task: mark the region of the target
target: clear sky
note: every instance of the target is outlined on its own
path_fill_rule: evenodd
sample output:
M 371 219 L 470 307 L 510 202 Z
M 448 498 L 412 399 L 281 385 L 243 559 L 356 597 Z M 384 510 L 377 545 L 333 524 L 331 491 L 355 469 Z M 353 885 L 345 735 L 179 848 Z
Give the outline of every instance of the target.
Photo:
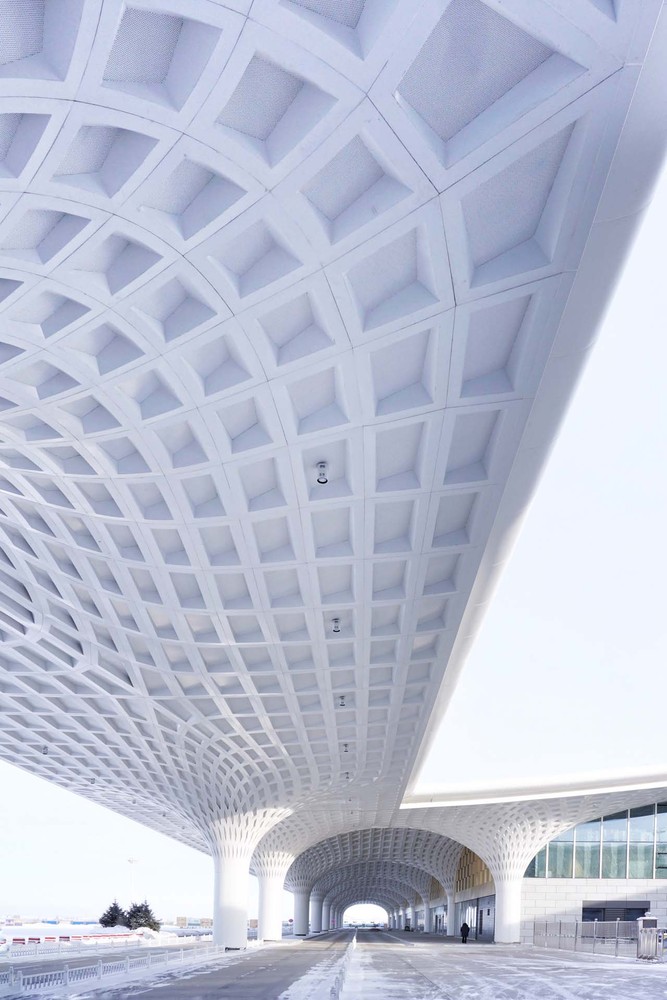
M 665 383 L 667 379 L 667 282 L 664 235 L 667 221 L 667 178 L 662 180 L 520 536 L 421 777 L 419 790 L 555 779 L 567 775 L 667 770 L 664 717 L 667 638 L 665 603 L 667 476 L 665 465 Z M 129 904 L 133 877 L 135 898 L 147 898 L 160 918 L 211 915 L 212 865 L 208 858 L 15 768 L 0 763 L 0 849 L 2 860 L 0 915 L 97 917 L 116 895 L 123 906 Z M 257 915 L 256 880 L 249 879 L 250 916 Z M 285 916 L 290 915 L 290 896 L 285 894 Z
M 499 585 L 415 790 L 423 792 L 457 787 L 540 781 L 566 776 L 667 771 L 667 743 L 665 739 L 665 691 L 667 687 L 667 585 L 667 474 L 666 451 L 667 409 L 667 275 L 665 251 L 667 220 L 667 172 L 662 178 L 557 441 L 512 556 Z

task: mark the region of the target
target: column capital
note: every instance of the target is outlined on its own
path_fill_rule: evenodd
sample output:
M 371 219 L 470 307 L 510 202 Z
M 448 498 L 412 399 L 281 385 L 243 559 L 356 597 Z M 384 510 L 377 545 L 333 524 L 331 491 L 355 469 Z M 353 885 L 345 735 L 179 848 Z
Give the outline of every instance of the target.
M 285 851 L 273 850 L 264 851 L 259 849 L 254 852 L 250 865 L 250 872 L 258 877 L 277 877 L 282 876 L 283 880 L 294 860 L 295 856 Z
M 243 859 L 249 861 L 258 843 L 270 829 L 291 813 L 290 809 L 266 808 L 217 818 L 211 821 L 202 831 L 208 841 L 213 857 L 224 859 Z

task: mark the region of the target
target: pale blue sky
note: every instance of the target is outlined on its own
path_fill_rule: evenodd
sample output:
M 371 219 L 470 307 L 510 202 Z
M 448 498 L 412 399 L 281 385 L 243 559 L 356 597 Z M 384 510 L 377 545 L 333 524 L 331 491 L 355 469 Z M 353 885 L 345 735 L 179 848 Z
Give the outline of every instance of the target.
M 541 481 L 512 556 L 499 585 L 415 790 L 543 781 L 563 776 L 667 771 L 665 712 L 667 629 L 665 570 L 667 563 L 667 474 L 665 463 L 667 352 L 667 281 L 664 244 L 667 218 L 667 172 L 662 178 Z
M 667 635 L 665 600 L 667 481 L 664 458 L 667 286 L 664 264 L 664 233 L 667 216 L 667 182 L 663 178 L 513 554 L 422 774 L 420 789 L 553 779 L 565 775 L 665 769 L 664 714 Z M 0 763 L 0 849 L 3 865 L 0 914 L 97 916 L 116 894 L 123 905 L 130 901 L 130 857 L 140 859 L 134 867 L 135 897 L 147 897 L 162 918 L 211 914 L 212 864 L 208 858 L 17 769 Z M 256 915 L 256 881 L 251 878 L 251 915 Z M 286 893 L 285 916 L 291 912 Z

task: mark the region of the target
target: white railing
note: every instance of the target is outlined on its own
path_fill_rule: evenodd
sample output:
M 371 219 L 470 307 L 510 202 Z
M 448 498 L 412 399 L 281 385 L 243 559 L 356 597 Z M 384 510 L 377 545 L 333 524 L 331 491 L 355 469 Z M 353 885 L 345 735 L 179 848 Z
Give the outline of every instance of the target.
M 156 969 L 164 969 L 178 965 L 203 963 L 226 954 L 224 946 L 205 945 L 196 948 L 180 949 L 157 953 L 145 952 L 139 956 L 107 961 L 98 960 L 95 964 L 71 968 L 28 973 L 11 968 L 0 973 L 0 995 L 37 993 L 86 982 L 97 981 L 111 977 L 126 976 Z
M 93 950 L 97 953 L 107 950 L 113 951 L 120 947 L 127 948 L 164 947 L 171 944 L 175 944 L 182 940 L 177 934 L 170 932 L 161 932 L 158 937 L 143 937 L 139 934 L 105 935 L 88 936 L 84 939 L 69 941 L 47 941 L 24 945 L 12 943 L 0 957 L 19 958 L 52 957 L 56 955 L 79 955 Z M 188 943 L 193 945 L 203 940 L 212 940 L 210 935 L 203 935 L 195 938 L 187 938 Z

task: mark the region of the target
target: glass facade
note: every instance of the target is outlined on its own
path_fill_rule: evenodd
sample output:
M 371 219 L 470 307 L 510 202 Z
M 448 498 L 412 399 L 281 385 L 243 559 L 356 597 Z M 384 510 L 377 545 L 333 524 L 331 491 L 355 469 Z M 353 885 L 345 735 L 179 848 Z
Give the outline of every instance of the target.
M 605 878 L 614 879 L 637 878 L 667 878 L 667 803 L 660 803 L 613 814 L 581 824 L 560 834 L 536 855 L 526 870 L 525 877 L 542 878 Z

